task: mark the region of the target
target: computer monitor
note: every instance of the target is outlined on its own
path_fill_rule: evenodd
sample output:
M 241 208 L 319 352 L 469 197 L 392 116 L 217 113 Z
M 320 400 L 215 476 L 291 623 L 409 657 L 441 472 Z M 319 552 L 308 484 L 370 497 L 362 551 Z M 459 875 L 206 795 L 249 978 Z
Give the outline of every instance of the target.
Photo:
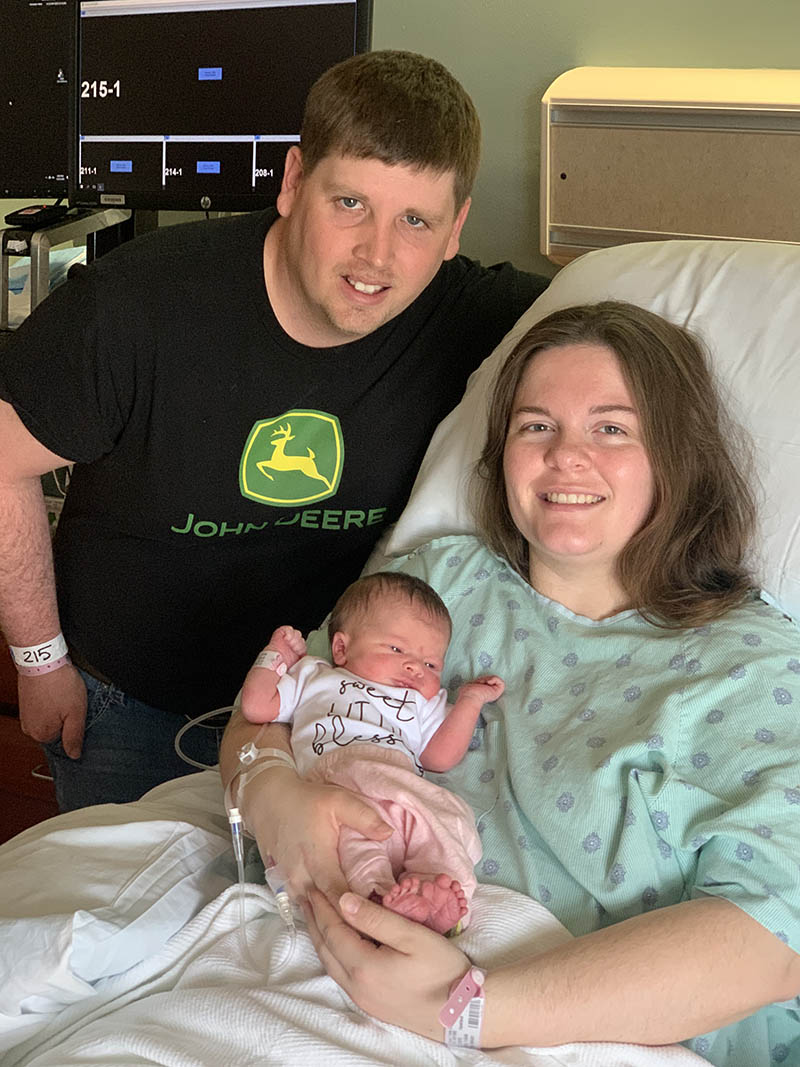
M 274 204 L 279 190 L 286 151 L 299 140 L 302 112 L 308 89 L 324 69 L 370 46 L 372 0 L 80 0 L 78 27 L 79 66 L 75 182 L 69 199 L 76 204 L 176 210 L 248 210 Z
M 0 67 L 0 198 L 62 198 L 68 194 L 68 163 L 70 151 L 69 122 L 71 98 L 75 4 L 74 0 L 0 0 L 0 41 L 4 53 Z

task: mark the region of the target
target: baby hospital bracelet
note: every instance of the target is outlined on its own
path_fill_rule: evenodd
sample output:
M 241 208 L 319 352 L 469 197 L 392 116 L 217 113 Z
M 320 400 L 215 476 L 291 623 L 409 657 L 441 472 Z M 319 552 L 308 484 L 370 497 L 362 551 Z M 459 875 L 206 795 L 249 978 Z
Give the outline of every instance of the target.
M 287 666 L 282 654 L 279 651 L 266 647 L 259 653 L 252 667 L 262 668 L 270 670 L 277 674 L 280 679 L 287 671 Z
M 11 656 L 18 673 L 25 676 L 35 676 L 51 672 L 72 662 L 69 657 L 66 643 L 63 634 L 59 633 L 52 639 L 39 645 L 22 647 L 9 645 Z
M 475 967 L 471 967 L 467 972 L 451 989 L 449 998 L 439 1013 L 439 1021 L 445 1030 L 444 1043 L 449 1047 L 472 1048 L 479 1049 L 483 1017 L 484 999 L 483 985 L 485 981 L 485 973 Z

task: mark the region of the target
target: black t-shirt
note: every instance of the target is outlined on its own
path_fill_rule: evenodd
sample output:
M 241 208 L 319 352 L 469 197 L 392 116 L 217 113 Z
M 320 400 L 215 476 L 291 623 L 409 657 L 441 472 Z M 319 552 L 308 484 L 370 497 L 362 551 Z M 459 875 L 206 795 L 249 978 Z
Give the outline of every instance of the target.
M 461 256 L 447 262 L 412 306 L 366 338 L 332 348 L 314 349 L 295 343 L 278 325 L 265 292 L 262 263 L 264 237 L 276 214 L 269 212 L 167 228 L 121 247 L 55 291 L 20 328 L 0 359 L 0 396 L 12 402 L 29 431 L 50 450 L 76 463 L 55 541 L 57 590 L 63 633 L 85 660 L 125 691 L 157 707 L 195 713 L 231 702 L 252 660 L 276 626 L 287 622 L 305 631 L 319 624 L 345 585 L 357 576 L 380 533 L 400 514 L 434 427 L 460 399 L 467 379 L 548 282 L 503 264 L 487 269 Z

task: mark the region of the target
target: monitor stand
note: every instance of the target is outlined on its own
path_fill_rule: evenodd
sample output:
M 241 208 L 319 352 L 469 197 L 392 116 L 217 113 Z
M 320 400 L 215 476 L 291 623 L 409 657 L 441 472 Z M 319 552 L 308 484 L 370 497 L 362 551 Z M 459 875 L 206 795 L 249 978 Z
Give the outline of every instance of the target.
M 68 215 L 62 220 L 50 226 L 35 230 L 8 228 L 0 231 L 0 330 L 9 330 L 9 256 L 30 256 L 31 262 L 30 281 L 30 307 L 31 311 L 48 295 L 50 279 L 49 258 L 51 247 L 71 241 L 79 240 L 107 227 L 115 226 L 130 219 L 131 211 L 127 209 L 109 208 L 100 210 L 79 212 L 75 215 Z

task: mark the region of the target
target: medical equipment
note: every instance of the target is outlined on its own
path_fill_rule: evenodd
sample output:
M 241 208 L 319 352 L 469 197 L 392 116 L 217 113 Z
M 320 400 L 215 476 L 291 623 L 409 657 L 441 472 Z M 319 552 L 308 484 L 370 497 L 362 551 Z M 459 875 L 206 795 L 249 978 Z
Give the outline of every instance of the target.
M 232 807 L 228 812 L 239 887 L 239 925 L 244 956 L 254 971 L 259 972 L 260 968 L 251 952 L 246 929 L 245 902 L 244 821 L 238 808 Z M 290 944 L 279 964 L 281 968 L 294 950 L 296 939 L 296 928 L 292 906 L 286 887 L 287 883 L 286 876 L 270 855 L 265 864 L 265 881 L 274 895 L 279 916 L 291 934 Z
M 200 724 L 206 720 L 228 713 L 232 713 L 234 706 L 227 706 L 206 712 L 186 722 L 176 734 L 174 742 L 175 751 L 182 760 L 190 765 L 202 770 L 213 769 L 212 766 L 201 763 L 188 756 L 181 748 L 180 743 L 183 736 L 193 727 Z
M 231 833 L 239 887 L 239 922 L 244 955 L 250 965 L 257 973 L 260 969 L 251 952 L 246 930 L 245 899 L 246 890 L 244 837 L 245 829 L 244 819 L 238 807 L 229 805 L 229 794 L 226 789 L 226 807 Z M 287 880 L 283 871 L 270 855 L 265 864 L 265 882 L 274 895 L 278 913 L 291 936 L 289 949 L 279 964 L 282 965 L 294 949 L 296 937 L 296 927 L 292 905 L 287 889 Z M 243 769 L 251 766 L 260 755 L 270 757 L 259 763 L 257 768 L 240 776 L 239 794 L 248 778 L 277 761 L 293 766 L 293 760 L 289 754 L 270 749 L 260 750 L 251 742 L 238 751 L 240 764 Z M 186 762 L 200 769 L 212 769 L 186 755 L 181 748 L 180 740 L 188 730 L 208 719 L 233 711 L 232 706 L 206 712 L 187 722 L 177 733 L 174 741 L 176 753 Z

